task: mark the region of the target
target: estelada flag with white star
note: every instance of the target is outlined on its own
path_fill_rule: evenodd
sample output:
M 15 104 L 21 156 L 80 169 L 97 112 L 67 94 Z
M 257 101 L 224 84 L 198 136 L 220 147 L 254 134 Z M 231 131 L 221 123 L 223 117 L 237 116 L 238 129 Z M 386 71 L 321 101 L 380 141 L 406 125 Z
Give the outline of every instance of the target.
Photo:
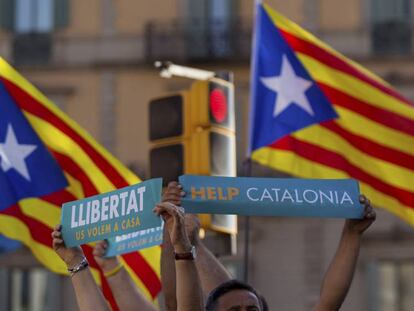
M 388 83 L 336 51 L 299 26 L 278 13 L 265 4 L 258 4 L 256 16 L 252 59 L 252 87 L 250 148 L 251 158 L 261 164 L 294 176 L 306 178 L 354 178 L 360 182 L 361 191 L 371 199 L 375 205 L 388 210 L 414 225 L 414 123 L 414 106 L 394 90 Z
M 52 271 L 59 273 L 67 273 L 66 267 L 53 250 L 51 236 L 52 228 L 60 222 L 60 207 L 64 203 L 138 183 L 139 179 L 101 146 L 84 130 L 60 110 L 0 57 L 0 234 L 22 242 L 29 248 L 37 259 Z M 155 299 L 161 290 L 159 265 L 160 247 L 154 247 L 145 250 L 124 255 L 123 260 L 128 271 L 135 282 L 149 299 Z M 97 281 L 114 310 L 118 310 L 107 282 L 92 255 L 92 247 L 86 244 L 83 248 Z

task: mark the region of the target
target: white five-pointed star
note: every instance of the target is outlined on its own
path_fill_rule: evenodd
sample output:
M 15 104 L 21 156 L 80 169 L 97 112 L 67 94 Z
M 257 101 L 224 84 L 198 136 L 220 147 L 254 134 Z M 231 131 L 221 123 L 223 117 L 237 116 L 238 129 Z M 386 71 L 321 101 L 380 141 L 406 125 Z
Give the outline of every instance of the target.
M 30 181 L 30 177 L 25 160 L 37 147 L 36 145 L 23 144 L 19 144 L 18 142 L 12 126 L 9 124 L 7 129 L 6 138 L 4 143 L 0 143 L 0 153 L 1 167 L 5 173 L 6 172 L 13 168 L 19 173 L 26 179 Z
M 261 80 L 264 85 L 271 90 L 277 93 L 277 97 L 274 106 L 273 116 L 276 117 L 292 104 L 295 104 L 313 116 L 314 112 L 305 94 L 306 91 L 311 87 L 313 83 L 296 75 L 286 55 L 283 55 L 280 75 L 271 77 L 261 77 Z

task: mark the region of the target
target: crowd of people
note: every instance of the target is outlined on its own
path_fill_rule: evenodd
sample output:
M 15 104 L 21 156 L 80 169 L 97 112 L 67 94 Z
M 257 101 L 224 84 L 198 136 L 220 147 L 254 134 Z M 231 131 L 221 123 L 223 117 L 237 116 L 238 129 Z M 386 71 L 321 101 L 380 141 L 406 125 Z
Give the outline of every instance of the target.
M 266 300 L 251 286 L 240 281 L 233 279 L 223 266 L 207 248 L 199 237 L 200 223 L 195 215 L 186 215 L 181 205 L 181 198 L 185 195 L 180 184 L 171 181 L 164 192 L 162 201 L 154 209 L 154 213 L 164 218 L 164 238 L 161 257 L 161 274 L 166 310 L 191 311 L 203 310 L 210 311 L 261 311 L 268 310 Z M 323 280 L 319 299 L 312 311 L 330 311 L 339 310 L 346 296 L 354 274 L 360 248 L 362 235 L 375 219 L 376 215 L 367 198 L 361 195 L 360 201 L 364 207 L 364 217 L 360 219 L 349 219 L 345 221 L 341 238 L 336 252 Z M 94 280 L 81 247 L 67 248 L 62 238 L 61 228 L 59 224 L 52 233 L 54 249 L 67 266 L 70 273 L 79 309 L 84 311 L 111 310 Z M 109 258 L 104 257 L 107 246 L 107 242 L 103 241 L 96 244 L 93 255 L 103 271 L 119 307 L 120 311 L 153 311 L 157 308 L 144 297 L 137 288 L 119 259 L 117 257 Z

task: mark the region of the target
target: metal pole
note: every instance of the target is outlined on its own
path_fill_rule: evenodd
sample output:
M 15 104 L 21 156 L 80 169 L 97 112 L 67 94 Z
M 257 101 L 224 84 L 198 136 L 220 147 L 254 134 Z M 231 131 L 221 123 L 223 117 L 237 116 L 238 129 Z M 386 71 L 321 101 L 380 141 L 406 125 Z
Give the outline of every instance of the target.
M 246 283 L 248 283 L 249 258 L 250 246 L 249 247 L 250 223 L 250 216 L 245 216 L 244 227 L 244 269 L 243 278 Z M 245 176 L 250 177 L 251 175 L 251 161 L 250 159 L 246 159 L 244 163 L 243 162 Z

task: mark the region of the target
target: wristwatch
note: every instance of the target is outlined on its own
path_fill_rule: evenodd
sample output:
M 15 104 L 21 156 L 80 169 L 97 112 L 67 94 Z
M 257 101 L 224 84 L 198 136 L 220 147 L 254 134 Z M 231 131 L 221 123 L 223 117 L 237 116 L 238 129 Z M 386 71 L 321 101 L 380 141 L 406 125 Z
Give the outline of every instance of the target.
M 196 251 L 195 246 L 192 246 L 190 251 L 188 252 L 182 253 L 178 253 L 174 252 L 175 260 L 194 260 L 196 257 Z

